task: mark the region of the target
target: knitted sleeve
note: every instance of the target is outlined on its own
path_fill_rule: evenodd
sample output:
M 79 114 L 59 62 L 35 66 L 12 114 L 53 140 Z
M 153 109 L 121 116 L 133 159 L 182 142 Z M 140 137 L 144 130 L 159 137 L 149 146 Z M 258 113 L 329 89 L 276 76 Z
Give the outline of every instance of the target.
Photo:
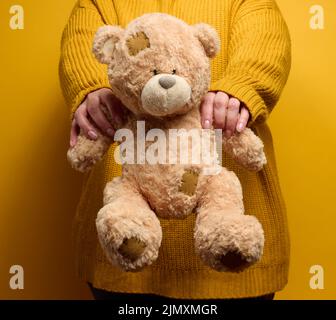
M 242 2 L 233 18 L 232 31 L 230 35 L 228 54 L 228 64 L 223 78 L 220 79 L 212 84 L 210 90 L 219 91 L 223 91 L 237 98 L 244 103 L 249 110 L 251 115 L 250 122 L 261 122 L 265 121 L 277 102 L 288 77 L 291 64 L 291 42 L 287 26 L 274 0 L 247 0 Z
M 106 66 L 101 64 L 97 61 L 92 53 L 92 48 L 93 38 L 98 28 L 106 23 L 102 18 L 98 9 L 92 0 L 78 0 L 64 29 L 61 42 L 61 53 L 59 65 L 59 74 L 61 86 L 65 99 L 71 110 L 71 117 L 78 106 L 84 99 L 88 93 L 103 87 L 110 87 L 107 76 Z M 117 24 L 117 19 L 115 13 L 111 12 L 113 8 L 112 1 L 111 2 L 110 15 L 108 24 Z

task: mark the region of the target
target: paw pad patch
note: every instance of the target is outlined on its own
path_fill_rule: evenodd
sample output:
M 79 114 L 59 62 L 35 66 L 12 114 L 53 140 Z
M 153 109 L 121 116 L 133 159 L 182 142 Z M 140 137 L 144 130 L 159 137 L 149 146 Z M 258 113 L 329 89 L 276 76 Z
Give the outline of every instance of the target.
M 192 170 L 186 170 L 182 177 L 181 182 L 181 184 L 179 188 L 179 191 L 189 196 L 191 196 L 195 194 L 196 188 L 197 186 L 199 173 L 196 172 Z
M 125 238 L 123 242 L 119 248 L 118 251 L 123 257 L 128 259 L 132 261 L 134 261 L 139 258 L 139 257 L 143 252 L 146 246 L 145 243 L 140 240 L 136 238 L 128 238 L 130 239 Z

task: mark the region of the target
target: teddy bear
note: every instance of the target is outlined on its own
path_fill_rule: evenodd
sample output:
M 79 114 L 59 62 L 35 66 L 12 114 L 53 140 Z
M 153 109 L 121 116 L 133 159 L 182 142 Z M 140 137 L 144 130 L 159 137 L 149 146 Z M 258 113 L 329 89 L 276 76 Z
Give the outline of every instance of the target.
M 214 161 L 180 162 L 175 163 L 165 162 L 150 163 L 146 158 L 144 162 L 122 163 L 122 175 L 107 183 L 103 197 L 104 206 L 99 210 L 96 220 L 98 239 L 109 261 L 124 271 L 138 271 L 154 262 L 158 257 L 162 234 L 159 218 L 182 219 L 191 214 L 196 214 L 194 233 L 195 252 L 207 266 L 218 271 L 241 271 L 260 260 L 263 252 L 264 235 L 262 226 L 255 216 L 244 214 L 242 187 L 235 173 L 221 166 L 217 157 Z M 156 128 L 167 138 L 164 144 L 161 140 L 146 141 L 144 150 L 139 150 L 139 145 L 134 143 L 134 152 L 143 156 L 154 144 L 160 144 L 161 150 L 170 150 L 168 134 L 171 130 L 202 131 L 199 108 L 203 97 L 208 91 L 210 83 L 210 59 L 215 57 L 220 48 L 219 36 L 213 27 L 204 23 L 190 25 L 174 16 L 162 13 L 148 13 L 133 20 L 125 27 L 106 25 L 99 28 L 94 38 L 93 53 L 100 62 L 107 65 L 108 77 L 113 93 L 127 109 L 126 117 L 116 132 L 126 129 L 135 134 L 139 132 L 139 123 L 143 123 L 146 133 Z M 262 142 L 249 127 L 243 131 L 228 138 L 220 134 L 220 143 L 224 151 L 243 167 L 253 171 L 261 170 L 266 161 Z M 89 140 L 81 132 L 75 146 L 68 150 L 68 158 L 73 167 L 80 171 L 87 171 L 104 156 L 113 141 L 97 129 L 99 133 L 97 140 Z M 195 139 L 195 143 L 176 147 L 175 158 L 183 151 L 189 154 L 199 149 L 202 139 Z M 217 169 L 211 174 L 210 167 Z M 215 129 L 209 131 L 213 137 Z M 212 150 L 217 147 L 213 141 Z M 109 117 L 108 110 L 104 110 Z

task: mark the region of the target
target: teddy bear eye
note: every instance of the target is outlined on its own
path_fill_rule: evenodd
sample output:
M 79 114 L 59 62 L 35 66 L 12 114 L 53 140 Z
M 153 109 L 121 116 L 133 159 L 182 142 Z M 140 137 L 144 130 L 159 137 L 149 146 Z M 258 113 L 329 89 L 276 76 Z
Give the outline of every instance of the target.
M 173 69 L 172 74 L 176 74 L 176 69 Z
M 158 73 L 157 69 L 154 69 L 153 72 L 154 75 L 157 75 Z

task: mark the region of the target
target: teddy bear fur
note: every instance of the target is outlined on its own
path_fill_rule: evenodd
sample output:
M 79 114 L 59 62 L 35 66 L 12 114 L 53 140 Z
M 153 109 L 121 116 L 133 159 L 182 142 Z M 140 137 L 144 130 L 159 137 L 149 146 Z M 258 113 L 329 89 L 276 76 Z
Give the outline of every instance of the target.
M 213 163 L 161 164 L 123 164 L 121 177 L 117 177 L 107 184 L 104 191 L 104 205 L 98 213 L 96 223 L 99 240 L 110 262 L 126 271 L 137 271 L 151 264 L 157 259 L 162 238 L 162 231 L 158 217 L 181 219 L 196 211 L 196 219 L 194 231 L 195 249 L 204 263 L 218 271 L 239 271 L 258 261 L 263 253 L 264 237 L 262 226 L 254 216 L 244 214 L 244 208 L 241 184 L 234 173 L 218 165 L 216 158 Z M 103 26 L 97 32 L 94 40 L 93 51 L 98 60 L 108 66 L 108 75 L 113 93 L 128 109 L 127 115 L 122 127 L 128 128 L 137 135 L 137 120 L 145 121 L 146 132 L 153 128 L 160 128 L 168 138 L 168 129 L 202 130 L 199 109 L 202 97 L 207 93 L 210 82 L 210 60 L 219 51 L 220 43 L 216 30 L 206 24 L 189 25 L 175 17 L 160 13 L 150 13 L 131 21 L 125 29 L 118 26 Z M 250 170 L 259 171 L 266 162 L 262 141 L 247 127 L 241 134 L 235 133 L 229 140 L 223 136 L 222 140 L 224 151 L 231 155 L 237 163 Z M 100 131 L 97 141 L 91 141 L 81 133 L 76 145 L 68 151 L 68 158 L 74 168 L 80 171 L 87 171 L 102 158 L 112 141 Z M 206 174 L 204 170 L 210 166 L 220 168 L 216 174 Z M 146 141 L 146 151 L 153 142 Z M 191 153 L 194 146 L 188 145 L 188 152 Z M 164 147 L 169 149 L 169 143 Z

